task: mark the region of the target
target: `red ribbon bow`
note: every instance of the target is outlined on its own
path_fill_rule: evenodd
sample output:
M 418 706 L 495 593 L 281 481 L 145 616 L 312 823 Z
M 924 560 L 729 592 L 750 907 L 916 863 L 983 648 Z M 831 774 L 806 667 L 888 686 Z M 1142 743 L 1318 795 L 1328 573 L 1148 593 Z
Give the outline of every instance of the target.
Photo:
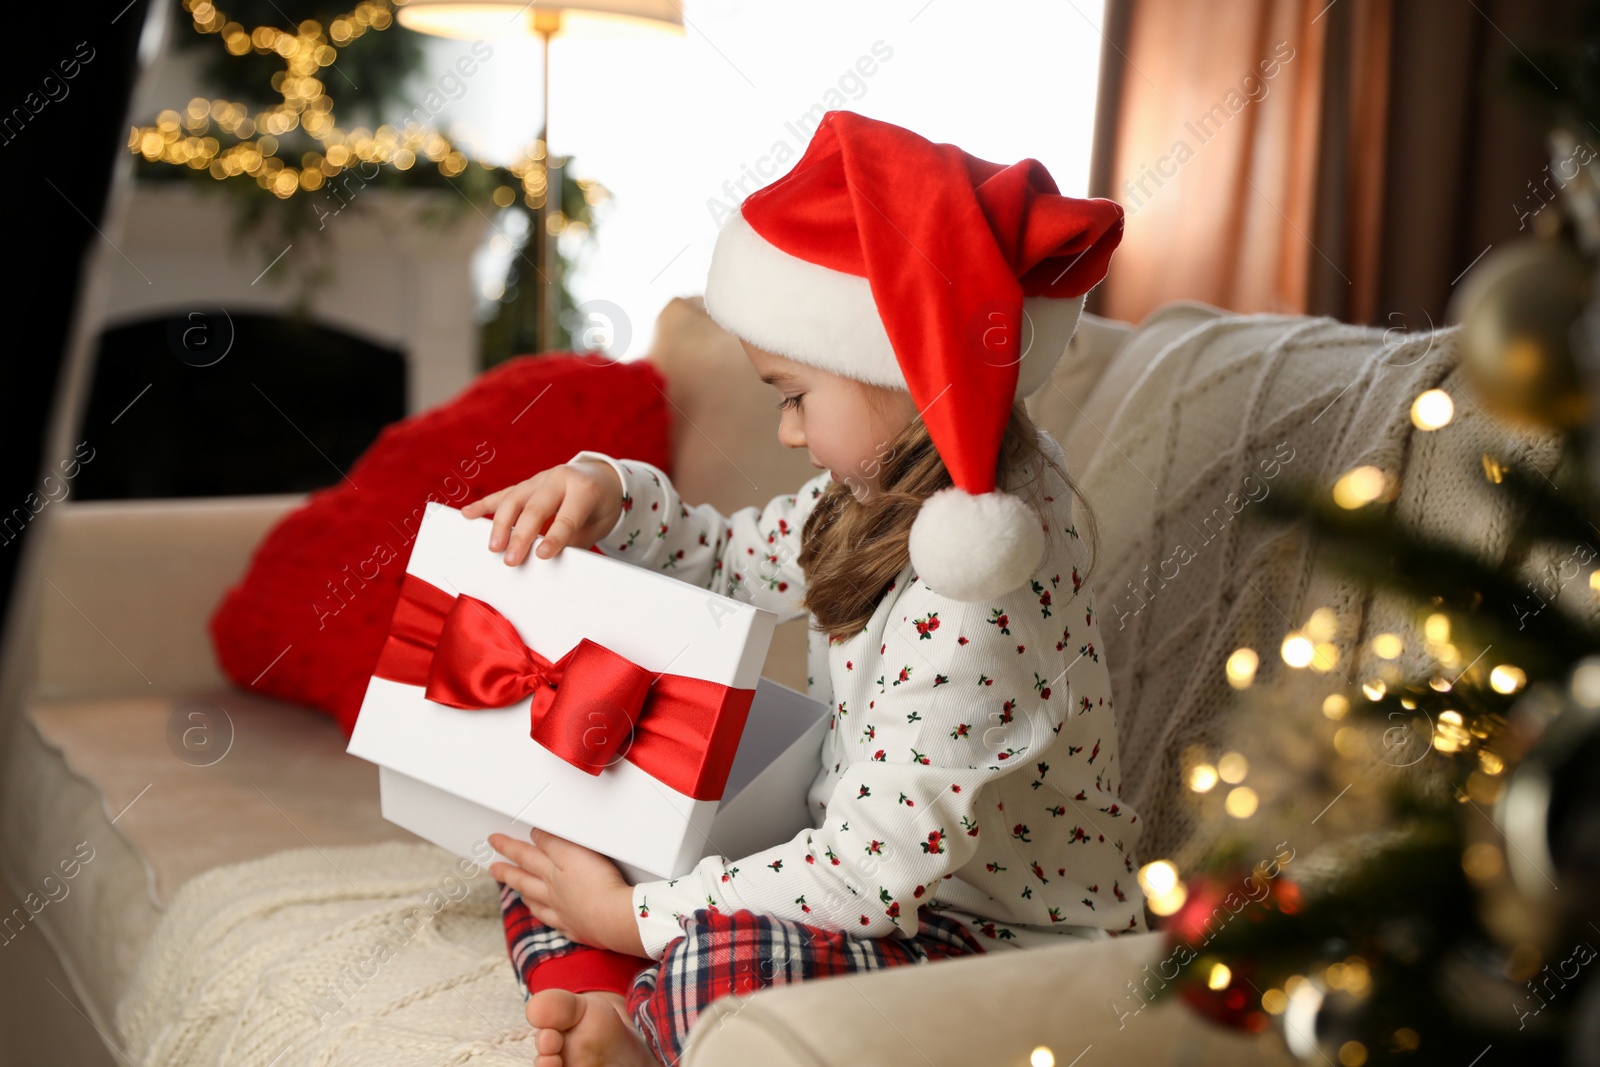
M 460 709 L 504 708 L 532 695 L 530 736 L 549 751 L 592 776 L 625 758 L 668 786 L 699 801 L 721 798 L 755 691 L 673 674 L 656 674 L 586 637 L 555 663 L 524 644 L 511 622 L 491 605 L 472 596 L 453 596 L 408 573 L 405 577 L 388 636 L 374 672 L 378 678 L 424 687 L 427 700 Z

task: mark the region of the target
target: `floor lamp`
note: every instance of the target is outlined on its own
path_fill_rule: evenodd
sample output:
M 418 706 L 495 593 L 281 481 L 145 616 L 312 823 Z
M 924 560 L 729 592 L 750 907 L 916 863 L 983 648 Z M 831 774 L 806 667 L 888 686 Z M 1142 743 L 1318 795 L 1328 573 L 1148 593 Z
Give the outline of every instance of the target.
M 682 32 L 681 7 L 673 0 L 566 0 L 559 2 L 508 0 L 410 0 L 397 9 L 398 22 L 414 31 L 460 39 L 476 39 L 531 34 L 540 38 L 543 86 L 538 141 L 544 151 L 535 161 L 543 177 L 544 194 L 536 204 L 531 240 L 539 314 L 538 346 L 542 352 L 555 348 L 558 307 L 554 249 L 556 236 L 549 231 L 552 198 L 559 200 L 563 179 L 559 166 L 554 168 L 548 138 L 550 42 L 555 35 L 575 30 L 588 36 L 606 36 L 626 27 L 649 26 Z

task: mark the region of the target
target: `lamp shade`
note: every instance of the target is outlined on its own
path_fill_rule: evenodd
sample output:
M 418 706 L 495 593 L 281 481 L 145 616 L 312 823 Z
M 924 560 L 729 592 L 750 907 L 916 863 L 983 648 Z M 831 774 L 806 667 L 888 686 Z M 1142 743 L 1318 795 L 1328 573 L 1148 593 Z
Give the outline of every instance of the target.
M 631 29 L 646 28 L 683 30 L 680 9 L 672 0 L 564 0 L 560 2 L 513 0 L 412 0 L 397 9 L 398 22 L 414 31 L 461 39 L 479 39 L 532 33 L 536 23 L 557 15 L 564 30 L 570 27 L 604 35 L 625 34 Z

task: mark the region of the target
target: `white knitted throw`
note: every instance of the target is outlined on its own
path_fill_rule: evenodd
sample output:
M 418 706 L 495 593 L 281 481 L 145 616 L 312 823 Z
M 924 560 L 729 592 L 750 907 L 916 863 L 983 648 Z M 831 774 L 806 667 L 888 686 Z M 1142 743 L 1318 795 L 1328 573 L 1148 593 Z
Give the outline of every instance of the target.
M 182 886 L 146 948 L 115 1016 L 125 1061 L 148 1067 L 307 1067 L 336 1064 L 342 1067 L 438 1067 L 445 1064 L 522 1065 L 537 1058 L 502 932 L 496 883 L 483 870 L 463 878 L 461 860 L 429 844 L 386 843 L 381 845 L 295 850 L 211 870 Z
M 1368 596 L 1357 583 L 1314 561 L 1304 526 L 1244 521 L 1256 500 L 1290 478 L 1316 480 L 1325 487 L 1354 467 L 1370 463 L 1401 479 L 1395 515 L 1488 561 L 1503 560 L 1514 525 L 1505 494 L 1485 478 L 1483 453 L 1492 452 L 1549 473 L 1559 457 L 1559 438 L 1518 429 L 1485 415 L 1459 362 L 1455 327 L 1422 334 L 1358 327 L 1327 319 L 1270 315 L 1213 317 L 1176 305 L 1154 313 L 1140 328 L 1191 321 L 1148 364 L 1115 413 L 1085 412 L 1107 436 L 1077 478 L 1099 521 L 1100 554 L 1092 572 L 1116 704 L 1124 795 L 1145 822 L 1140 860 L 1179 855 L 1198 829 L 1180 777 L 1181 752 L 1197 742 L 1217 753 L 1232 729 L 1224 713 L 1233 695 L 1223 667 L 1232 650 L 1249 645 L 1261 656 L 1259 679 L 1286 668 L 1277 655 L 1282 637 L 1323 604 L 1337 612 L 1339 664 L 1353 680 L 1370 664 L 1362 647 L 1375 634 L 1391 631 L 1406 638 L 1402 667 L 1425 663 L 1409 602 L 1384 590 Z M 1454 420 L 1438 431 L 1418 431 L 1409 417 L 1413 399 L 1430 388 L 1444 389 L 1454 400 Z M 1545 594 L 1560 551 L 1531 553 L 1518 570 Z M 1581 578 L 1560 588 L 1559 601 L 1579 615 L 1593 614 L 1596 599 Z M 1261 461 L 1279 460 L 1275 478 L 1264 477 Z

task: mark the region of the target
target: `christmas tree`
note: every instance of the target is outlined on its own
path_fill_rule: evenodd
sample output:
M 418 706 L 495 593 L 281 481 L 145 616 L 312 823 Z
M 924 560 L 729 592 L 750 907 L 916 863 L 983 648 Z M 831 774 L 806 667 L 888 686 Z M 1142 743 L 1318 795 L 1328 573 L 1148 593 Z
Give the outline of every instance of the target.
M 1169 940 L 1176 979 L 1155 995 L 1174 994 L 1219 1023 L 1278 1036 L 1291 1054 L 1307 1064 L 1600 1064 L 1600 984 L 1591 965 L 1600 946 L 1600 604 L 1600 436 L 1593 397 L 1600 388 L 1600 322 L 1592 267 L 1600 250 L 1600 162 L 1579 130 L 1600 114 L 1600 19 L 1592 40 L 1520 61 L 1554 71 L 1571 94 L 1540 99 L 1551 132 L 1550 198 L 1531 214 L 1531 237 L 1493 249 L 1463 283 L 1439 342 L 1455 346 L 1479 404 L 1508 427 L 1559 438 L 1559 461 L 1547 470 L 1527 462 L 1513 432 L 1461 475 L 1486 481 L 1516 521 L 1504 559 L 1488 560 L 1393 514 L 1397 474 L 1371 465 L 1348 470 L 1331 485 L 1281 485 L 1247 520 L 1303 524 L 1327 566 L 1410 605 L 1410 626 L 1372 636 L 1354 663 L 1338 661 L 1331 639 L 1344 621 L 1332 607 L 1321 607 L 1284 635 L 1278 654 L 1288 669 L 1257 685 L 1260 652 L 1238 648 L 1224 666 L 1236 690 L 1233 744 L 1223 751 L 1192 750 L 1183 756 L 1183 780 L 1215 831 L 1186 855 L 1145 865 L 1140 880 Z M 1454 400 L 1434 388 L 1414 397 L 1411 418 L 1419 433 L 1449 433 Z M 1537 583 L 1527 573 L 1534 560 L 1545 561 Z

